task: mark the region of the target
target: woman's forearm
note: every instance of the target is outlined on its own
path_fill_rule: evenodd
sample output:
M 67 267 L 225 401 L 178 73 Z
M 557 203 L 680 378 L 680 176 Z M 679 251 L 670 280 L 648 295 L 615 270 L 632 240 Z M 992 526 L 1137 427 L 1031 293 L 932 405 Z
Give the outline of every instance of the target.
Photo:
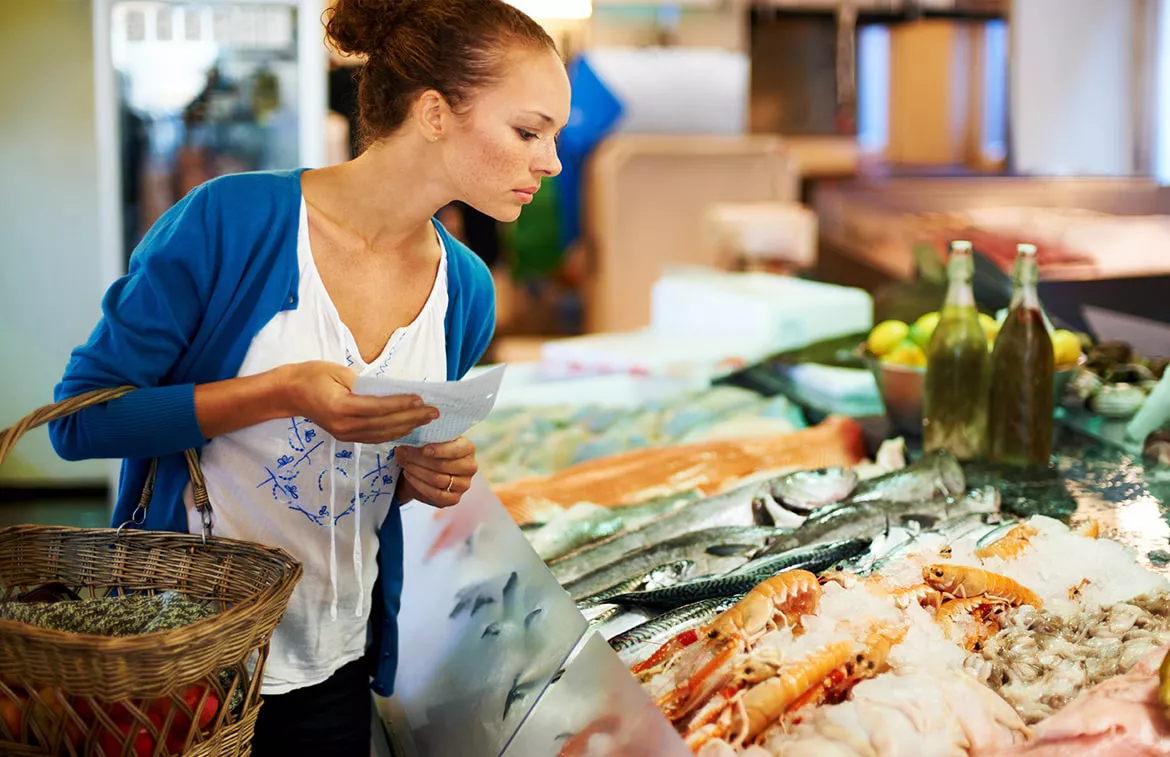
M 296 415 L 289 383 L 279 368 L 256 375 L 195 386 L 194 403 L 199 426 L 205 438 L 210 439 L 271 420 Z

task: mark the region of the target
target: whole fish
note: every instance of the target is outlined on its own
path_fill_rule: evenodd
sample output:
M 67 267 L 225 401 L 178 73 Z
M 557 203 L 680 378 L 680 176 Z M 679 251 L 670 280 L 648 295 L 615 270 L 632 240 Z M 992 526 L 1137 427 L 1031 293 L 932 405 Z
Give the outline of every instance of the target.
M 726 576 L 745 575 L 759 575 L 770 576 L 785 570 L 795 569 L 800 562 L 814 566 L 825 564 L 824 570 L 840 562 L 849 561 L 866 554 L 874 542 L 869 538 L 856 538 L 832 542 L 815 544 L 797 548 L 781 554 L 767 556 L 754 559 L 728 572 Z M 806 567 L 802 569 L 817 572 L 813 567 Z
M 843 541 L 796 550 L 760 561 L 754 570 L 744 572 L 750 563 L 725 576 L 685 582 L 661 589 L 637 591 L 613 596 L 608 601 L 615 604 L 642 607 L 654 610 L 662 610 L 687 605 L 705 599 L 741 595 L 749 591 L 761 582 L 783 571 L 801 569 L 818 574 L 842 561 L 859 556 L 868 549 L 871 541 L 864 539 L 852 539 Z
M 914 502 L 959 496 L 966 490 L 966 479 L 961 465 L 955 457 L 944 450 L 937 450 L 905 468 L 860 483 L 843 503 L 883 502 Z
M 671 610 L 610 639 L 609 644 L 616 651 L 621 652 L 641 644 L 662 644 L 685 630 L 706 625 L 721 613 L 734 605 L 743 595 L 728 597 L 708 599 Z
M 609 598 L 617 595 L 635 591 L 659 589 L 676 584 L 690 577 L 694 573 L 695 563 L 690 560 L 679 560 L 655 568 L 645 573 L 623 581 L 610 588 L 584 598 L 577 603 L 579 607 L 592 606 L 606 603 Z
M 789 510 L 802 514 L 806 514 L 819 507 L 842 501 L 850 495 L 859 484 L 859 476 L 854 470 L 843 468 L 829 468 L 812 471 L 796 471 L 770 483 L 770 492 L 777 504 Z
M 751 502 L 761 493 L 766 491 L 767 482 L 750 484 L 720 495 L 690 502 L 680 509 L 634 530 L 621 533 L 586 546 L 549 563 L 550 569 L 559 582 L 564 585 L 613 563 L 624 556 L 687 533 L 720 526 L 756 526 Z
M 913 522 L 924 528 L 933 528 L 941 521 L 975 512 L 988 512 L 985 508 L 999 504 L 980 491 L 976 496 L 953 499 L 933 499 L 925 501 L 893 501 L 871 500 L 860 502 L 844 502 L 814 512 L 801 526 L 790 533 L 776 537 L 758 556 L 780 554 L 801 546 L 846 539 L 871 537 L 887 532 L 892 526 L 904 526 Z
M 542 560 L 547 561 L 568 553 L 579 546 L 616 533 L 623 527 L 623 520 L 621 516 L 607 508 L 589 503 L 580 503 L 559 513 L 535 532 L 528 536 L 530 543 Z
M 613 562 L 563 585 L 574 600 L 578 601 L 636 576 L 642 575 L 656 567 L 680 560 L 694 561 L 696 575 L 719 574 L 747 562 L 751 557 L 785 531 L 763 527 L 723 526 L 684 534 L 626 555 Z

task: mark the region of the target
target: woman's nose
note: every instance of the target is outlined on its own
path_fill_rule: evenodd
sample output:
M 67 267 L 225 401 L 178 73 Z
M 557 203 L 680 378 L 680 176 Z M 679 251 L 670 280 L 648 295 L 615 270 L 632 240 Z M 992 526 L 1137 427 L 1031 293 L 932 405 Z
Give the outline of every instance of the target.
M 560 174 L 562 170 L 562 164 L 557 153 L 555 142 L 548 150 L 541 151 L 533 167 L 537 173 L 545 176 L 554 177 Z

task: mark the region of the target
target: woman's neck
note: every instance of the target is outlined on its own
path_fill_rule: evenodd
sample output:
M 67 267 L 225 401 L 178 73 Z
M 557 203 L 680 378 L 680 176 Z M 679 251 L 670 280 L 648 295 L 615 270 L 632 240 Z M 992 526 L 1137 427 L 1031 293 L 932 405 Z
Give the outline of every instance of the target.
M 346 163 L 304 173 L 301 190 L 311 208 L 373 249 L 409 250 L 431 238 L 430 219 L 452 198 L 436 168 L 441 164 L 431 154 L 433 146 L 410 136 L 379 141 L 357 158 Z

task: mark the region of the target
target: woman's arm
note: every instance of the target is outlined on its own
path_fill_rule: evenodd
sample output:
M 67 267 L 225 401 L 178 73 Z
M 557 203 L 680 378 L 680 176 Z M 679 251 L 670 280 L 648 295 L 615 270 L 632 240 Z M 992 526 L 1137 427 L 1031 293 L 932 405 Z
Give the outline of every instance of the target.
M 208 439 L 275 419 L 306 415 L 340 441 L 379 444 L 408 435 L 416 428 L 438 418 L 437 409 L 423 405 L 421 398 L 413 395 L 400 395 L 384 397 L 356 395 L 351 392 L 357 374 L 342 365 L 321 361 L 313 361 L 288 365 L 257 375 L 195 386 L 195 410 L 202 433 Z
M 195 412 L 193 384 L 159 386 L 187 351 L 203 319 L 219 265 L 215 258 L 220 222 L 205 185 L 193 190 L 155 222 L 132 256 L 129 272 L 110 286 L 102 301 L 102 315 L 86 343 L 75 349 L 54 394 L 57 401 L 96 389 L 133 385 L 137 390 L 115 401 L 82 411 L 49 424 L 50 437 L 58 454 L 68 460 L 95 458 L 141 458 L 162 456 L 205 444 Z

